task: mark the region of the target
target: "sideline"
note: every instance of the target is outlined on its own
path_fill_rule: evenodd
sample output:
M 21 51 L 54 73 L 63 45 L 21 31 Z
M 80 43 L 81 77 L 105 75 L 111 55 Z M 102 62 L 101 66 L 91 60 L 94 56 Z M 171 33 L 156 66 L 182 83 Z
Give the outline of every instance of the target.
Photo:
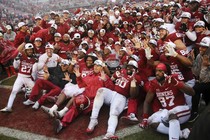
M 28 132 L 15 129 L 13 129 L 5 127 L 0 127 L 0 134 L 10 137 L 11 137 L 23 140 L 33 140 L 31 139 L 36 140 L 58 140 L 60 139 L 44 136 L 46 135 L 41 135 L 33 133 Z M 121 130 L 118 130 L 116 133 L 116 135 L 120 138 L 122 138 L 129 135 L 143 131 L 143 129 L 139 128 L 139 126 L 137 125 L 133 125 L 135 126 L 128 127 Z M 104 136 L 105 135 L 101 135 L 91 139 L 92 140 L 101 140 Z
M 142 131 L 144 130 L 137 125 L 133 125 L 135 126 L 127 127 L 126 128 L 116 131 L 115 135 L 116 133 L 116 137 L 117 135 L 119 139 L 124 138 L 126 136 L 141 132 Z M 105 133 L 104 135 L 98 136 L 94 138 L 90 139 L 93 140 L 100 140 L 104 137 Z
M 5 127 L 0 127 L 0 134 L 10 137 L 16 138 L 22 140 L 33 140 L 31 139 L 36 140 L 58 140 L 58 139 L 50 137 L 45 137 L 47 136 L 32 133 L 24 131 L 13 129 Z

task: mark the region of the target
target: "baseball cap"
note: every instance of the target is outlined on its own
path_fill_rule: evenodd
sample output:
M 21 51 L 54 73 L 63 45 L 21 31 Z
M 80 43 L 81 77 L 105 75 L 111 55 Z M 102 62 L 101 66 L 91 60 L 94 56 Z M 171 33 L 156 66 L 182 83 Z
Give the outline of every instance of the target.
M 54 46 L 49 43 L 45 46 L 45 49 L 54 49 Z
M 157 41 L 153 39 L 149 40 L 149 44 L 150 43 L 154 45 L 157 46 Z
M 100 60 L 95 60 L 94 62 L 94 66 L 95 65 L 103 66 L 104 65 L 102 61 Z
M 137 12 L 136 16 L 141 16 L 141 13 L 139 12 Z
M 130 57 L 134 59 L 135 61 L 139 61 L 140 60 L 138 56 L 134 54 L 133 53 Z
M 123 24 L 128 24 L 128 21 L 124 21 Z
M 70 64 L 69 60 L 65 59 L 62 59 L 61 62 L 61 64 L 65 65 L 69 65 Z
M 25 24 L 27 23 L 21 22 L 19 23 L 18 24 L 18 28 L 20 28 L 27 25 Z
M 175 2 L 174 1 L 170 1 L 169 4 L 169 6 L 174 6 L 175 4 Z
M 3 35 L 0 31 L 0 35 L 2 38 Z
M 42 19 L 41 16 L 37 16 L 36 15 L 35 20 L 40 19 Z
M 85 40 L 84 39 L 81 43 L 81 45 L 83 44 L 87 44 L 89 43 Z
M 130 60 L 127 65 L 128 66 L 132 66 L 138 69 L 138 63 L 134 60 Z
M 57 31 L 57 25 L 56 24 L 52 24 L 51 27 L 52 28 L 56 29 Z
M 41 43 L 42 39 L 38 37 L 34 39 L 36 40 L 34 41 L 40 41 Z
M 11 30 L 12 29 L 10 25 L 7 25 L 6 28 L 7 30 Z
M 164 29 L 168 31 L 168 29 L 165 25 L 161 25 L 159 28 L 159 30 Z
M 88 20 L 88 22 L 86 23 L 93 24 L 93 20 Z
M 69 14 L 69 11 L 67 10 L 63 10 L 63 13 L 65 13 Z
M 108 49 L 108 50 L 112 51 L 111 47 L 108 45 L 104 47 L 104 49 Z
M 202 1 L 200 0 L 190 0 L 190 3 L 196 2 L 200 3 Z
M 136 25 L 143 25 L 143 23 L 141 22 L 136 22 Z
M 114 45 L 120 45 L 122 44 L 118 41 L 114 43 L 116 44 Z
M 164 23 L 164 20 L 161 18 L 157 18 L 153 20 L 156 22 L 159 22 Z
M 191 18 L 191 14 L 188 12 L 183 12 L 180 17 L 183 18 L 189 18 L 190 19 Z
M 204 47 L 210 47 L 210 37 L 205 37 L 201 40 L 201 42 L 197 44 Z
M 87 31 L 89 32 L 87 33 L 93 33 L 95 32 L 91 29 Z
M 100 32 L 105 33 L 107 31 L 104 29 L 100 29 Z
M 26 44 L 25 45 L 25 49 L 33 49 L 34 48 L 33 44 L 29 43 L 28 43 Z
M 124 51 L 127 52 L 126 48 L 125 47 L 121 47 L 120 50 L 120 51 Z
M 100 16 L 101 16 L 101 13 L 97 12 L 96 13 L 95 15 Z
M 56 14 L 56 12 L 54 11 L 50 11 L 50 14 Z
M 79 52 L 80 51 L 84 53 L 85 54 L 88 52 L 84 49 L 82 48 L 77 51 Z
M 130 11 L 129 10 L 125 10 L 124 14 L 125 13 L 130 13 Z
M 93 57 L 97 58 L 97 55 L 94 53 L 92 52 L 87 55 Z
M 56 33 L 55 32 L 54 37 L 61 37 L 61 34 L 60 33 Z
M 81 35 L 79 33 L 75 33 L 73 39 L 80 39 Z
M 200 20 L 201 21 L 197 21 L 194 25 L 194 27 L 198 26 L 199 27 L 205 27 L 205 22 Z

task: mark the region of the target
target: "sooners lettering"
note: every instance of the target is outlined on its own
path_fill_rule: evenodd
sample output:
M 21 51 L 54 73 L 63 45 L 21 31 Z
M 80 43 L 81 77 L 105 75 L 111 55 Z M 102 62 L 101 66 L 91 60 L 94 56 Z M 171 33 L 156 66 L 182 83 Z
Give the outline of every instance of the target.
M 179 69 L 177 64 L 171 64 L 170 66 L 171 70 L 171 74 L 177 74 L 178 75 L 178 79 L 181 81 L 185 80 L 184 79 L 184 77 Z
M 162 107 L 166 107 L 169 106 L 170 107 L 174 105 L 174 98 L 175 98 L 173 94 L 173 91 L 171 90 L 167 91 L 159 92 L 156 92 L 157 97 L 160 102 L 162 106 Z

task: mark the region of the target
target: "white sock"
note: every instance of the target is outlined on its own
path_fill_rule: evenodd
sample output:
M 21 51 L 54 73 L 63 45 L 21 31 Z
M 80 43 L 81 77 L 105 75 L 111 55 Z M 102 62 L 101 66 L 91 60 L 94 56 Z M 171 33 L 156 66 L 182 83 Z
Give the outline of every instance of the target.
M 55 103 L 50 109 L 52 111 L 57 111 L 58 107 Z
M 108 126 L 107 133 L 110 133 L 114 134 L 118 123 L 118 116 L 114 115 L 110 115 L 108 122 Z
M 169 140 L 177 140 L 175 139 L 179 140 L 180 128 L 180 124 L 178 120 L 177 119 L 173 119 L 169 121 Z
M 13 105 L 14 101 L 16 97 L 16 94 L 18 93 L 13 93 L 13 91 L 10 95 L 8 102 L 7 107 L 11 109 Z
M 65 115 L 65 114 L 69 109 L 66 107 L 63 108 L 63 109 L 58 112 L 61 118 L 62 117 Z
M 98 93 L 98 91 L 94 100 L 93 107 L 91 115 L 90 119 L 91 118 L 92 119 L 93 118 L 97 119 L 99 114 L 99 112 L 104 102 L 104 93 L 102 92 Z
M 160 123 L 157 128 L 157 131 L 163 134 L 169 134 L 169 128 L 167 127 L 162 123 Z

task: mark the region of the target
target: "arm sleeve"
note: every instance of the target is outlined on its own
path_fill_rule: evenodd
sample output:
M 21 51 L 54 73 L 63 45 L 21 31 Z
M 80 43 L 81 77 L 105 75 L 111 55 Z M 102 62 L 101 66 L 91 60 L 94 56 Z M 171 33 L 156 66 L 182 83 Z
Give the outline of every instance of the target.
M 76 77 L 76 81 L 78 85 L 80 88 L 88 86 L 83 82 L 81 75 L 80 77 Z M 87 78 L 86 76 L 85 78 Z
M 193 30 L 193 32 L 190 32 L 189 30 L 185 33 L 186 35 L 191 41 L 195 41 L 197 38 L 196 34 Z

